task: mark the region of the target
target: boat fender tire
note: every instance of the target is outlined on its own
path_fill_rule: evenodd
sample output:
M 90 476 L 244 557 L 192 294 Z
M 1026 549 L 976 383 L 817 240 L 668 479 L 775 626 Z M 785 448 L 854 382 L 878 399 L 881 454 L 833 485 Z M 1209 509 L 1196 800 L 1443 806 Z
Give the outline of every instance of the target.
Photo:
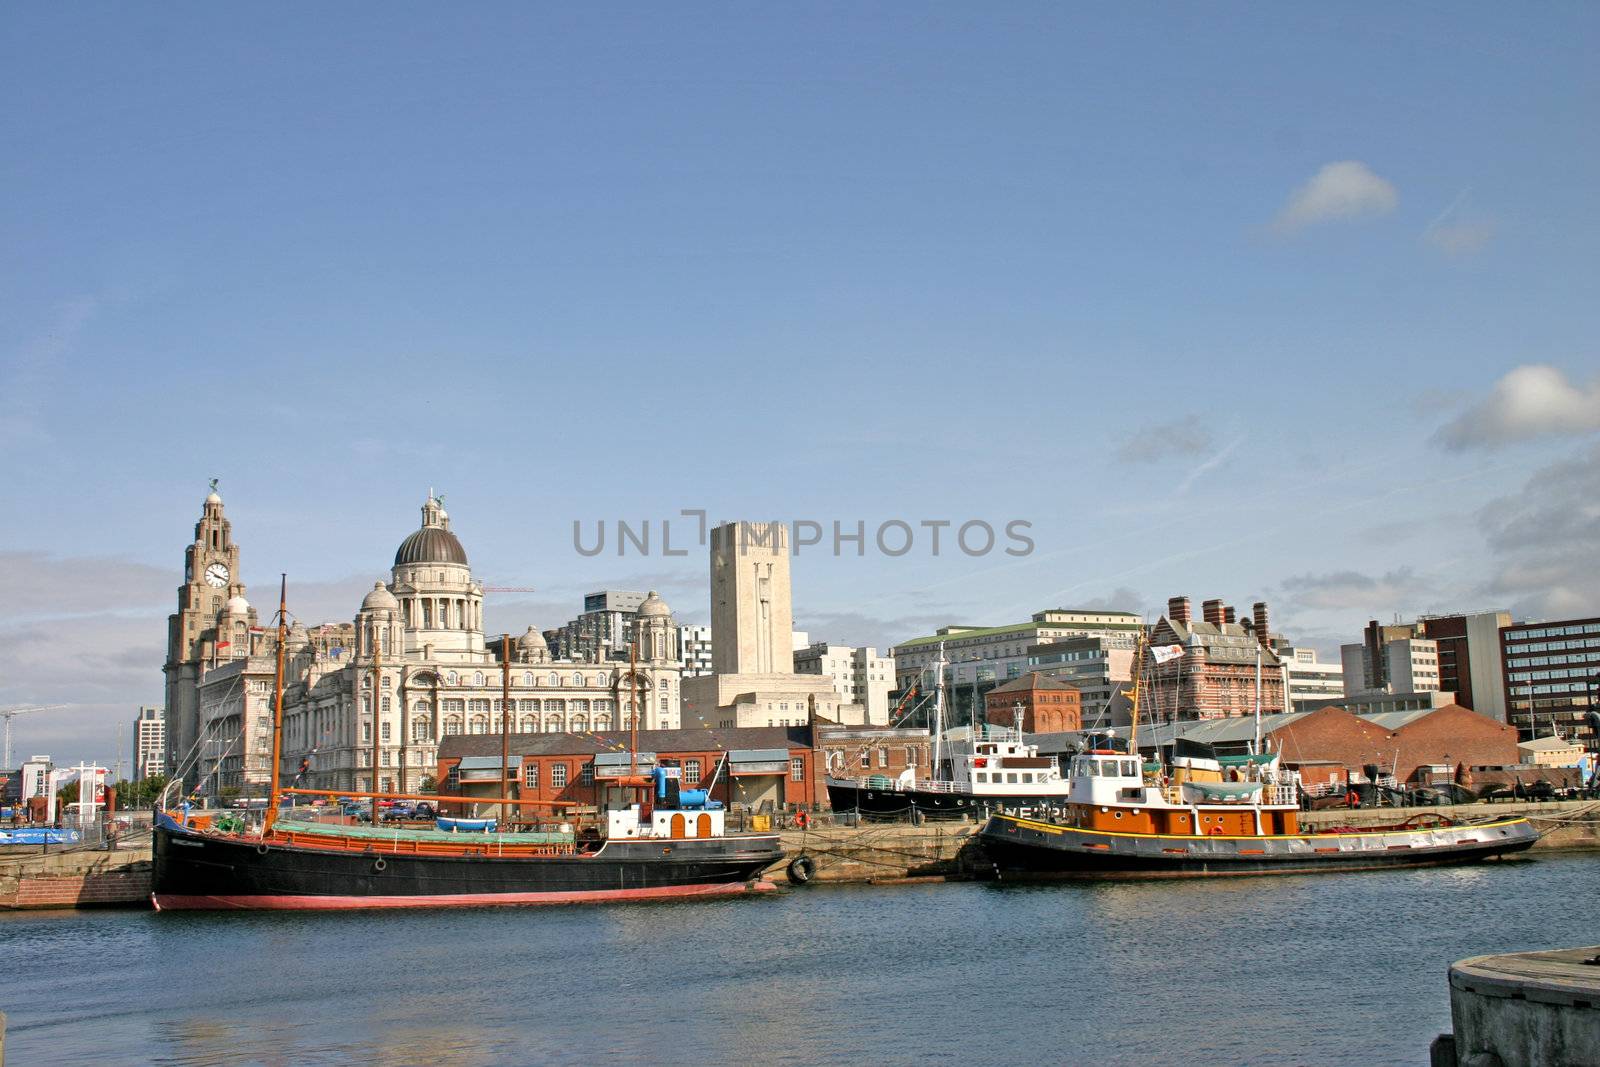
M 792 885 L 805 885 L 813 878 L 815 871 L 815 861 L 808 856 L 802 855 L 791 861 L 786 870 L 786 876 Z
M 259 844 L 256 848 L 257 854 L 264 856 L 269 853 L 269 849 L 267 845 L 263 844 Z
M 385 860 L 381 857 L 380 857 L 374 861 L 373 868 L 374 872 L 381 872 L 385 870 L 387 865 Z

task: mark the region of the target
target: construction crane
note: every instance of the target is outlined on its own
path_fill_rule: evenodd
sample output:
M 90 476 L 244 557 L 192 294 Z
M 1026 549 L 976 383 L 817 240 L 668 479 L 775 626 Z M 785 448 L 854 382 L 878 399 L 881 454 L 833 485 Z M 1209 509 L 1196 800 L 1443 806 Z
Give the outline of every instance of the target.
M 535 587 L 505 586 L 486 586 L 483 587 L 483 592 L 488 593 L 525 593 L 537 591 Z
M 0 710 L 0 717 L 4 717 L 3 757 L 0 757 L 0 769 L 11 768 L 11 731 L 12 719 L 17 715 L 59 709 L 66 706 L 62 704 L 37 704 L 35 705 L 24 705 Z

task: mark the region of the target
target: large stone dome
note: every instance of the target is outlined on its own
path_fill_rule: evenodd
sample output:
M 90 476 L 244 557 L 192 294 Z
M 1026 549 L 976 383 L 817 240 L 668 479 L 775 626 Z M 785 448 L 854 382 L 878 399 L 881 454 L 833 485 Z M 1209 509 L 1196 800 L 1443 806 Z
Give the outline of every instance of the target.
M 650 591 L 637 610 L 638 616 L 651 617 L 670 616 L 670 609 L 663 599 L 654 591 Z
M 396 566 L 411 564 L 444 563 L 468 565 L 467 556 L 459 540 L 450 530 L 440 527 L 424 527 L 414 532 L 403 541 L 397 550 L 394 560 Z
M 422 508 L 422 526 L 403 541 L 395 554 L 394 565 L 445 563 L 466 566 L 468 562 L 466 554 L 459 540 L 449 529 L 449 520 L 441 501 L 431 493 Z

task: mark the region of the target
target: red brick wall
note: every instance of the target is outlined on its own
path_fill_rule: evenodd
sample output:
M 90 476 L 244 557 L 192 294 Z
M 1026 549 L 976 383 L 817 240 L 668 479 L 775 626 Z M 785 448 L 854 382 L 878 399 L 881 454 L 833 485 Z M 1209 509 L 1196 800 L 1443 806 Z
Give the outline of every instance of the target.
M 516 788 L 513 794 L 517 799 L 564 802 L 592 808 L 598 805 L 603 782 L 582 782 L 583 769 L 593 763 L 594 753 L 562 755 L 512 756 Z M 784 804 L 815 804 L 819 789 L 824 796 L 826 791 L 817 775 L 818 756 L 813 750 L 791 746 L 789 757 L 803 759 L 803 779 L 797 783 L 787 771 L 784 775 Z M 693 759 L 700 760 L 700 780 L 683 784 L 690 789 L 709 785 L 727 752 L 716 750 L 693 752 L 662 752 L 657 755 L 664 762 L 673 762 L 681 766 Z M 730 776 L 724 766 L 713 790 L 713 799 L 729 802 Z M 447 792 L 448 773 L 459 761 L 456 757 L 439 761 L 438 776 L 441 792 Z M 531 763 L 539 766 L 537 788 L 526 788 L 524 768 Z M 558 789 L 553 784 L 554 767 L 559 764 L 566 765 L 566 785 Z
M 1023 704 L 1022 730 L 1029 733 L 1045 733 L 1081 730 L 1081 694 L 1075 689 L 1062 689 L 1037 686 L 1029 689 L 992 692 L 986 696 L 986 721 L 994 725 L 1013 727 L 1016 721 L 1015 704 Z

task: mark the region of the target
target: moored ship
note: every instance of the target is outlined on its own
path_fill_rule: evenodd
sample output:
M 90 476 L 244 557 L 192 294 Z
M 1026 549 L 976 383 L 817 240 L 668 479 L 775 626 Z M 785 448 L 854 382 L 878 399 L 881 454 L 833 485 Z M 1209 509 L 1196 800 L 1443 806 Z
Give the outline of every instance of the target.
M 216 832 L 189 825 L 181 813 L 158 812 L 154 826 L 153 903 L 157 909 L 332 909 L 598 902 L 737 894 L 772 887 L 759 877 L 784 855 L 775 835 L 725 835 L 723 810 L 697 790 L 678 790 L 673 768 L 655 769 L 654 801 L 609 812 L 604 834 L 582 835 L 569 829 L 546 833 L 454 832 L 436 829 L 410 830 L 278 821 L 259 835 Z
M 1347 827 L 1301 832 L 1293 787 L 1262 782 L 1168 785 L 1148 782 L 1139 761 L 1122 753 L 1093 752 L 1075 757 L 1068 779 L 1071 790 L 1063 813 L 1039 819 L 998 813 L 990 818 L 980 837 L 1000 877 L 1133 874 L 1181 876 L 1280 873 L 1422 866 L 1473 862 L 1527 849 L 1539 838 L 1528 819 L 1515 817 L 1460 824 L 1433 814 L 1389 826 Z
M 1011 729 L 973 722 L 971 752 L 952 757 L 948 775 L 944 776 L 944 652 L 941 644 L 935 670 L 932 777 L 919 778 L 909 766 L 901 776 L 871 775 L 854 778 L 826 777 L 830 805 L 835 812 L 852 812 L 872 818 L 948 819 L 979 818 L 1000 811 L 1038 815 L 1056 812 L 1065 801 L 1068 787 L 1054 758 L 1039 756 L 1037 747 L 1024 743 L 1020 726 Z
M 647 776 L 634 773 L 616 783 L 638 789 L 638 802 L 604 813 L 604 823 L 581 830 L 558 813 L 554 831 L 499 832 L 512 811 L 545 808 L 561 812 L 567 804 L 504 797 L 482 798 L 280 789 L 286 603 L 280 594 L 270 796 L 261 829 L 223 828 L 167 801 L 182 794 L 181 782 L 170 783 L 154 819 L 152 902 L 157 910 L 212 909 L 329 909 L 572 903 L 728 895 L 770 888 L 760 875 L 784 856 L 776 834 L 727 834 L 723 807 L 703 790 L 681 789 L 678 767 L 657 767 Z M 402 829 L 379 826 L 379 802 L 385 799 L 499 808 L 500 820 L 457 819 L 422 828 Z M 372 801 L 371 826 L 332 824 L 281 819 L 280 796 L 364 796 Z M 506 733 L 503 725 L 501 783 L 506 782 Z
M 1168 764 L 1147 764 L 1138 756 L 1137 729 L 1142 681 L 1137 672 L 1130 693 L 1133 716 L 1128 753 L 1097 749 L 1075 756 L 1068 770 L 1066 802 L 1060 811 L 1040 818 L 997 813 L 987 821 L 980 838 L 1000 877 L 1061 877 L 1132 874 L 1181 876 L 1310 872 L 1468 863 L 1526 850 L 1540 835 L 1524 816 L 1460 823 L 1432 813 L 1391 825 L 1300 830 L 1297 776 L 1281 770 L 1278 754 L 1259 750 L 1242 757 L 1173 756 Z
M 870 817 L 980 818 L 998 811 L 1044 815 L 1061 810 L 1069 789 L 1054 758 L 1039 756 L 1037 747 L 1023 743 L 1020 732 L 1007 727 L 976 727 L 971 753 L 955 758 L 950 779 L 917 778 L 909 772 L 895 779 L 881 775 L 847 779 L 830 776 L 825 781 L 834 812 L 854 811 Z

